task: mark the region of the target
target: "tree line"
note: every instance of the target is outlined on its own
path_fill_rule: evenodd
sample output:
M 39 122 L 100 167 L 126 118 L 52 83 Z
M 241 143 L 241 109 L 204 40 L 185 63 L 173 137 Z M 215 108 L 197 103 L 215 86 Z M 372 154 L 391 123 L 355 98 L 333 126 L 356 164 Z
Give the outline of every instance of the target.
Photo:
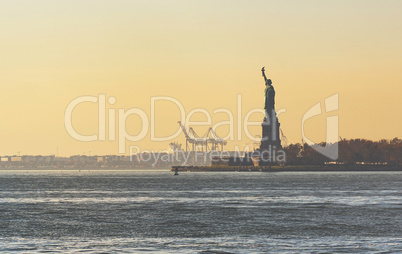
M 388 140 L 384 139 L 377 141 L 362 139 L 342 139 L 338 143 L 332 144 L 328 144 L 329 148 L 338 146 L 338 159 L 334 162 L 345 163 L 385 163 L 391 165 L 402 165 L 402 139 L 395 138 Z M 331 159 L 318 152 L 306 143 L 301 144 L 297 143 L 284 147 L 286 154 L 286 164 L 291 165 L 320 165 L 332 161 Z M 319 146 L 326 146 L 326 142 L 321 142 Z

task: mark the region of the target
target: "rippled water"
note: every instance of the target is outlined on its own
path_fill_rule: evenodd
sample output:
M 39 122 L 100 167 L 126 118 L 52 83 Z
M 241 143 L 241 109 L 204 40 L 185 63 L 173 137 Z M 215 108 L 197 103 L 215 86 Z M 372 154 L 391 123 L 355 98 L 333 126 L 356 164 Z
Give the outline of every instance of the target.
M 402 251 L 402 228 L 401 224 L 402 200 L 402 173 L 395 172 L 383 173 L 368 172 L 343 173 L 256 173 L 237 172 L 225 173 L 181 173 L 178 177 L 167 171 L 126 171 L 70 170 L 58 171 L 44 170 L 18 171 L 0 171 L 0 252 L 90 252 L 207 253 L 318 252 L 325 253 L 344 252 L 363 253 L 394 252 Z

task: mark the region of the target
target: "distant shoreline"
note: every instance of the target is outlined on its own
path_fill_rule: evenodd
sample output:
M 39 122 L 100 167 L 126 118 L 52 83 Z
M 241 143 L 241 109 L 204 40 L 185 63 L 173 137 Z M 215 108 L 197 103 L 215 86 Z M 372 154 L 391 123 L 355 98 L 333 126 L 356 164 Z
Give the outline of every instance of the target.
M 259 167 L 249 166 L 172 166 L 171 171 L 175 171 L 177 167 L 177 172 L 183 172 L 187 171 L 192 172 L 372 172 L 377 171 L 381 172 L 386 171 L 402 171 L 402 165 L 395 166 L 383 165 L 320 165 L 299 165 L 295 166 L 289 165 L 284 166 Z
M 248 166 L 182 166 L 160 167 L 143 168 L 129 167 L 0 167 L 0 171 L 26 170 L 27 171 L 32 170 L 59 171 L 78 171 L 104 170 L 117 171 L 121 170 L 130 171 L 149 171 L 153 170 L 164 171 L 175 171 L 175 168 L 178 168 L 178 172 L 402 172 L 402 165 L 325 165 L 287 165 L 283 166 L 260 167 Z
M 4 171 L 23 170 L 28 170 L 26 171 L 33 170 L 44 170 L 49 171 L 53 170 L 57 171 L 58 170 L 62 171 L 63 170 L 67 171 L 72 170 L 70 171 L 85 170 L 113 170 L 117 171 L 121 170 L 142 171 L 152 170 L 165 171 L 169 171 L 171 167 L 167 167 L 143 168 L 137 168 L 123 167 L 119 168 L 111 167 L 78 167 L 74 168 L 70 167 L 22 167 L 8 167 L 10 168 L 4 167 L 0 167 L 0 171 Z

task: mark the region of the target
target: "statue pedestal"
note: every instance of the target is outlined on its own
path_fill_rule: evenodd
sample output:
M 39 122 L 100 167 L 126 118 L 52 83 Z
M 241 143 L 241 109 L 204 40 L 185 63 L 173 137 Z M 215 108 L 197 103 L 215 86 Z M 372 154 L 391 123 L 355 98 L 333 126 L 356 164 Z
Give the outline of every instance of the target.
M 279 132 L 280 122 L 279 124 L 278 120 L 276 116 L 275 119 L 271 119 L 269 123 L 265 118 L 262 124 L 262 138 L 260 147 L 260 151 L 259 166 L 268 166 L 277 164 L 276 159 L 277 151 L 282 150 L 281 142 Z

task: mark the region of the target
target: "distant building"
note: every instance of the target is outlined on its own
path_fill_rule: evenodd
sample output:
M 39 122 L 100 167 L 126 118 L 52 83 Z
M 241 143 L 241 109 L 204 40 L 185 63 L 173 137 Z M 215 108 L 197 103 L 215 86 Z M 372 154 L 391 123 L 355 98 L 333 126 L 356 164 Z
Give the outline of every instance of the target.
M 11 162 L 21 162 L 22 161 L 22 157 L 20 156 L 12 156 L 11 158 Z

